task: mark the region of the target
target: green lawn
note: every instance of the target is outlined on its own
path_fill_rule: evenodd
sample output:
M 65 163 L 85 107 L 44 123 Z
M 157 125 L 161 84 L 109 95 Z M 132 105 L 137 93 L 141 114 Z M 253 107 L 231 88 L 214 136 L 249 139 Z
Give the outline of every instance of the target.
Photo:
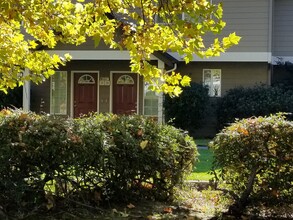
M 195 164 L 193 172 L 186 178 L 189 180 L 203 180 L 207 181 L 213 177 L 214 176 L 210 174 L 207 172 L 211 171 L 213 159 L 213 154 L 211 150 L 207 149 L 198 149 L 199 154 L 199 161 Z
M 199 146 L 207 146 L 208 144 L 211 140 L 212 139 L 195 139 L 195 143 Z

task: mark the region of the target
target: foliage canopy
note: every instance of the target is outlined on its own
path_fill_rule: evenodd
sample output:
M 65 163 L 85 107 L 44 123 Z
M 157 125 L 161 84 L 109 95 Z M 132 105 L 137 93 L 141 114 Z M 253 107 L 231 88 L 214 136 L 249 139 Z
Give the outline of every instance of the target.
M 59 65 L 64 65 L 66 61 L 70 59 L 70 55 L 66 54 L 62 57 L 55 55 L 51 55 L 45 50 L 53 48 L 59 43 L 72 44 L 78 45 L 83 43 L 89 38 L 93 38 L 97 46 L 102 39 L 110 48 L 127 50 L 130 52 L 131 70 L 144 76 L 145 80 L 153 85 L 153 90 L 160 91 L 174 95 L 178 95 L 181 91 L 180 86 L 187 86 L 191 79 L 178 73 L 167 74 L 149 63 L 151 54 L 155 51 L 169 51 L 178 52 L 188 63 L 194 54 L 200 57 L 218 56 L 231 46 L 237 44 L 240 39 L 235 33 L 221 39 L 215 38 L 210 45 L 204 41 L 204 36 L 209 33 L 217 34 L 224 28 L 225 24 L 222 19 L 223 10 L 221 4 L 212 4 L 206 0 L 122 0 L 90 0 L 85 2 L 81 0 L 74 1 L 68 0 L 1 0 L 0 5 L 0 90 L 6 91 L 7 89 L 22 85 L 24 80 L 31 80 L 37 83 L 50 76 Z M 22 73 L 25 67 L 31 71 L 27 76 Z M 181 20 L 184 13 L 185 20 Z

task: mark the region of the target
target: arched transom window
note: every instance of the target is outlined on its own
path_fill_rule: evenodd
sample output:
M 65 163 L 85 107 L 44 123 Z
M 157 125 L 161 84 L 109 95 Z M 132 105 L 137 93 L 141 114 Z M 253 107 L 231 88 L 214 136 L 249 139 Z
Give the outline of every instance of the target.
M 81 76 L 78 80 L 78 84 L 95 84 L 95 80 L 92 76 L 88 74 L 85 74 Z
M 134 84 L 134 81 L 132 77 L 128 75 L 123 75 L 119 77 L 117 81 L 117 84 L 123 84 L 121 85 L 126 84 L 130 84 L 130 85 Z

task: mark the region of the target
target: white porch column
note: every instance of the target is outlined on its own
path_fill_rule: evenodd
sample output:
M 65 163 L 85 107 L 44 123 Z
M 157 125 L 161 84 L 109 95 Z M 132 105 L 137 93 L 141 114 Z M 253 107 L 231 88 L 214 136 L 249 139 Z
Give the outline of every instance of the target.
M 159 95 L 158 102 L 158 122 L 160 123 L 164 123 L 164 117 L 163 102 L 163 94 L 162 91 Z M 158 61 L 158 68 L 163 72 L 165 68 L 165 63 L 163 61 L 159 60 Z
M 23 110 L 28 111 L 30 110 L 30 81 L 25 81 L 23 87 Z M 29 75 L 29 69 L 26 68 L 24 71 L 24 76 Z

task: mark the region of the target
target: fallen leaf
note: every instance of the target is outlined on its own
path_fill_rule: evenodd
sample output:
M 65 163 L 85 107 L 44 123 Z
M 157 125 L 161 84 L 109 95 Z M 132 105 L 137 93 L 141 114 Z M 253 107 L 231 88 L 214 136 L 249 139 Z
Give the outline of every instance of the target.
M 127 208 L 132 209 L 136 207 L 131 203 L 127 205 Z
M 172 211 L 173 211 L 171 207 L 165 207 L 163 211 L 165 212 L 163 213 L 172 213 Z
M 142 136 L 143 132 L 142 129 L 139 129 L 137 133 L 138 136 Z

